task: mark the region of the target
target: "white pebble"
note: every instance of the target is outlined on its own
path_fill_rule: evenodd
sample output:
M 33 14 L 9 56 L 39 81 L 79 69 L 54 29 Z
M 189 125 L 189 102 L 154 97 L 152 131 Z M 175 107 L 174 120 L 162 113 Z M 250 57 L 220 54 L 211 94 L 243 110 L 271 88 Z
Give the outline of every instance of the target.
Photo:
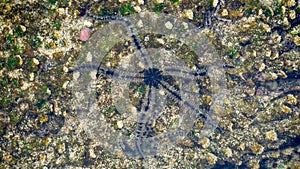
M 172 29 L 173 28 L 173 24 L 169 21 L 165 23 L 165 27 L 168 29 Z

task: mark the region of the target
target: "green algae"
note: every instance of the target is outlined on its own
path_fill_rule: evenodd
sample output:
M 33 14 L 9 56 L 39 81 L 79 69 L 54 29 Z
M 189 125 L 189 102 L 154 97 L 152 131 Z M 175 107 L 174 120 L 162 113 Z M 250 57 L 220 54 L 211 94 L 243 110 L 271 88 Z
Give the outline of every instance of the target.
M 123 5 L 121 6 L 120 11 L 121 15 L 125 15 L 134 14 L 135 12 L 134 8 L 132 7 L 130 3 L 129 3 L 125 5 Z
M 161 3 L 153 5 L 155 6 L 153 10 L 152 11 L 158 14 L 160 14 L 165 8 L 166 10 L 167 5 L 163 3 Z

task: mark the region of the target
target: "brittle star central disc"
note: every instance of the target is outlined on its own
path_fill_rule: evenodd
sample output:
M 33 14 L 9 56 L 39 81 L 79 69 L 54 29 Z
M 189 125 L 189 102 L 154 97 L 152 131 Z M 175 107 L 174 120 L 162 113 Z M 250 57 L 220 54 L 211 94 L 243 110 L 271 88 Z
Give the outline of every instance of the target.
M 146 12 L 137 15 L 112 21 L 102 29 L 95 33 L 81 54 L 75 70 L 73 83 L 74 89 L 74 105 L 82 126 L 88 135 L 105 148 L 113 153 L 123 152 L 126 157 L 144 158 L 162 153 L 171 148 L 192 132 L 200 139 L 212 132 L 217 125 L 219 113 L 222 109 L 224 97 L 226 93 L 224 73 L 217 53 L 204 35 L 198 30 L 188 23 L 171 16 L 159 15 Z
M 146 85 L 151 86 L 157 88 L 158 88 L 159 84 L 159 80 L 163 80 L 163 76 L 161 71 L 159 69 L 155 68 L 150 68 L 146 70 L 145 69 L 144 74 L 145 79 L 144 81 Z

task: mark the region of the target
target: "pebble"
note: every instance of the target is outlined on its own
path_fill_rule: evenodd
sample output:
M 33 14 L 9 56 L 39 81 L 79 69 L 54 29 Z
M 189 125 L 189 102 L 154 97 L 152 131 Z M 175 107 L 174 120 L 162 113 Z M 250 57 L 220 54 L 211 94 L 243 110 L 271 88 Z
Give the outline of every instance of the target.
M 143 5 L 144 4 L 144 0 L 138 0 L 138 4 Z
M 193 18 L 193 11 L 190 9 L 189 9 L 185 11 L 184 16 L 184 17 L 189 19 L 192 20 Z
M 296 5 L 296 4 L 295 0 L 287 0 L 286 2 L 288 7 L 292 7 Z
M 213 7 L 217 7 L 217 6 L 219 2 L 219 0 L 213 0 L 212 5 Z
M 173 24 L 169 21 L 165 23 L 165 27 L 168 29 L 172 29 L 173 28 Z
M 32 60 L 35 65 L 39 65 L 39 60 L 35 58 L 32 59 Z
M 225 152 L 224 152 L 227 157 L 232 157 L 233 154 L 231 149 L 227 147 L 225 150 Z
M 22 25 L 20 25 L 20 27 L 23 33 L 24 32 L 26 31 L 26 27 Z
M 295 95 L 290 94 L 288 94 L 286 100 L 286 101 L 288 104 L 296 106 L 297 104 L 297 98 L 293 96 Z
M 164 3 L 164 0 L 156 0 L 156 3 Z
M 245 143 L 243 142 L 241 142 L 239 146 L 239 147 L 242 151 L 245 150 Z
M 291 108 L 287 107 L 289 106 L 283 105 L 282 104 L 281 110 L 282 112 L 288 114 L 292 112 Z
M 89 149 L 89 154 L 91 158 L 96 158 L 97 157 L 95 153 L 93 148 Z
M 29 74 L 29 81 L 33 81 L 35 76 L 34 77 L 34 73 L 33 72 Z
M 134 6 L 134 10 L 139 13 L 140 12 L 143 10 L 139 7 L 141 6 Z
M 65 151 L 65 147 L 66 148 L 64 143 L 60 143 L 56 146 L 58 146 L 58 151 L 59 153 L 63 153 Z
M 202 139 L 200 143 L 202 146 L 202 147 L 206 149 L 207 148 L 210 146 L 210 140 L 209 139 L 205 137 L 205 138 Z
M 87 28 L 83 28 L 85 29 L 82 29 L 80 33 L 79 38 L 81 41 L 87 41 L 89 39 L 92 32 L 91 29 Z
M 23 62 L 23 60 L 20 56 L 20 55 L 15 56 L 17 57 L 19 61 L 18 62 L 19 66 L 22 66 Z
M 221 16 L 228 16 L 228 10 L 227 9 L 223 9 L 221 13 Z
M 30 84 L 26 82 L 25 81 L 21 87 L 21 90 L 27 90 L 30 86 Z
M 165 40 L 161 38 L 157 38 L 156 41 L 160 44 L 164 44 L 165 42 L 163 41 Z
M 296 14 L 295 10 L 291 10 L 289 13 L 290 20 L 291 18 L 292 20 L 296 18 Z
M 278 134 L 274 131 L 272 130 L 270 131 L 269 131 L 265 133 L 266 137 L 268 140 L 272 140 L 273 141 L 278 140 L 277 135 Z
M 266 66 L 263 62 L 259 68 L 260 73 L 261 71 L 265 70 Z
M 269 25 L 268 24 L 264 24 L 262 25 L 265 31 L 267 32 L 271 32 L 271 29 Z
M 284 25 L 287 26 L 289 25 L 289 22 L 287 17 L 284 17 L 283 22 Z
M 211 165 L 214 165 L 217 161 L 217 156 L 213 155 L 215 154 L 209 153 L 207 155 L 208 159 L 208 163 Z
M 279 70 L 277 74 L 283 78 L 287 78 L 287 76 L 285 72 L 281 70 Z
M 294 40 L 294 43 L 298 46 L 300 46 L 300 37 L 299 36 L 295 36 L 293 40 Z
M 40 123 L 44 123 L 48 121 L 48 116 L 46 115 L 41 114 L 38 116 L 39 118 Z
M 270 0 L 261 0 L 260 2 L 265 6 L 271 6 L 272 5 L 272 1 Z
M 66 89 L 69 83 L 69 81 L 67 81 L 63 83 L 62 88 L 65 89 Z
M 262 154 L 264 150 L 264 147 L 263 146 L 259 144 L 256 144 L 250 147 L 250 148 L 254 154 L 259 155 L 257 154 Z
M 119 129 L 123 128 L 123 122 L 122 121 L 118 121 L 117 124 L 117 128 Z

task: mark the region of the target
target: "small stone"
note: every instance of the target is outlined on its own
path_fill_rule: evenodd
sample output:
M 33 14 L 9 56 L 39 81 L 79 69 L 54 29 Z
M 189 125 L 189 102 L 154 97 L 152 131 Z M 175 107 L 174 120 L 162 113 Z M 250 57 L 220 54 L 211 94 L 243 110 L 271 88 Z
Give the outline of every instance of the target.
M 269 25 L 267 24 L 263 24 L 263 27 L 266 32 L 271 32 L 271 29 Z
M 285 72 L 281 70 L 279 70 L 277 74 L 283 78 L 287 78 L 287 76 Z
M 35 58 L 32 59 L 32 60 L 35 65 L 39 65 L 39 60 Z
M 74 160 L 76 159 L 77 155 L 77 153 L 75 152 L 69 152 L 69 159 Z
M 294 148 L 287 148 L 285 149 L 284 149 L 282 153 L 285 155 L 290 155 L 294 152 Z
M 33 81 L 35 76 L 34 77 L 34 73 L 33 72 L 29 74 L 29 81 Z
M 2 159 L 5 161 L 11 161 L 13 159 L 11 154 L 9 152 L 5 152 L 2 156 Z
M 66 74 L 69 70 L 68 67 L 64 66 L 63 69 L 63 70 Z
M 283 20 L 283 24 L 286 26 L 290 25 L 289 24 L 288 18 L 286 17 L 284 17 Z
M 207 148 L 210 146 L 210 140 L 209 139 L 205 137 L 205 138 L 202 139 L 200 143 L 202 146 L 202 147 L 206 149 Z
M 83 28 L 85 29 L 82 29 L 80 33 L 79 38 L 81 41 L 87 41 L 89 39 L 92 32 L 91 29 L 87 28 Z
M 204 95 L 204 98 L 206 98 L 205 101 L 206 99 L 206 104 L 209 105 L 211 105 L 212 101 L 211 96 L 207 95 Z
M 68 81 L 64 82 L 64 84 L 62 86 L 63 89 L 66 89 L 69 83 L 69 81 Z
M 20 55 L 15 56 L 17 57 L 19 61 L 18 62 L 19 66 L 22 66 L 23 62 L 23 60 L 20 56 Z
M 11 6 L 8 4 L 6 4 L 5 7 L 6 10 L 9 11 L 11 10 Z
M 138 0 L 138 4 L 143 5 L 144 4 L 144 0 Z
M 273 60 L 278 58 L 279 57 L 279 53 L 280 52 L 276 51 L 272 53 L 272 56 L 273 57 L 269 58 Z
M 59 8 L 55 11 L 58 13 L 62 15 L 66 13 L 65 10 L 65 8 Z
M 261 3 L 265 6 L 271 6 L 272 5 L 272 1 L 270 0 L 260 0 Z
M 260 73 L 261 71 L 265 70 L 266 66 L 263 62 L 259 68 Z
M 160 38 L 157 38 L 156 40 L 158 43 L 163 45 L 164 43 L 165 45 L 164 39 Z
M 38 116 L 40 123 L 44 123 L 48 121 L 48 116 L 46 115 L 41 114 Z
M 274 131 L 272 130 L 270 131 L 269 131 L 265 133 L 266 137 L 268 140 L 272 140 L 273 141 L 278 140 L 277 135 L 278 134 Z
M 122 121 L 118 121 L 117 124 L 117 128 L 119 129 L 123 128 L 123 122 Z
M 281 110 L 282 112 L 288 114 L 292 112 L 291 108 L 287 107 L 289 106 L 283 105 L 282 104 Z
M 164 0 L 156 0 L 156 3 L 164 3 Z
M 47 137 L 44 141 L 45 146 L 47 147 L 52 140 L 50 137 Z
M 258 14 L 259 16 L 263 14 L 263 10 L 261 9 L 259 9 Z
M 251 28 L 250 27 L 250 25 L 248 24 L 244 24 L 241 26 L 245 29 Z
M 221 13 L 221 16 L 228 16 L 228 10 L 227 9 L 223 9 Z
M 190 9 L 189 9 L 185 11 L 184 17 L 189 19 L 192 20 L 193 18 L 193 11 Z
M 296 4 L 295 0 L 287 0 L 286 2 L 288 7 L 292 7 L 296 5 Z
M 47 87 L 46 93 L 50 95 L 52 93 L 50 89 L 48 88 Z
M 64 151 L 65 153 L 66 148 L 64 143 L 60 143 L 57 145 L 58 151 L 61 155 Z
M 267 50 L 265 54 L 266 54 L 266 57 L 270 58 L 271 54 L 272 54 L 271 50 Z
M 117 150 L 116 152 L 116 156 L 119 158 L 124 158 L 124 152 L 120 150 Z
M 217 156 L 213 155 L 215 154 L 209 153 L 207 155 L 208 159 L 208 163 L 211 165 L 214 165 L 215 164 L 217 160 Z
M 73 73 L 73 80 L 77 80 L 80 76 L 80 72 L 77 72 Z
M 217 6 L 219 2 L 219 0 L 213 0 L 212 2 L 212 6 L 214 7 L 218 7 Z
M 297 98 L 295 97 L 293 96 L 295 95 L 289 94 L 288 93 L 286 100 L 287 103 L 291 105 L 297 105 Z
M 239 147 L 241 150 L 245 150 L 245 143 L 243 142 L 241 142 L 239 146 Z
M 96 158 L 96 155 L 93 148 L 92 148 L 90 149 L 89 150 L 89 154 L 91 158 Z
M 296 18 L 296 14 L 295 10 L 291 10 L 289 13 L 290 20 L 291 18 L 292 20 Z
M 294 39 L 294 43 L 298 46 L 300 46 L 300 37 L 299 36 L 295 36 Z
M 94 71 L 90 71 L 90 75 L 91 79 L 96 80 L 97 78 L 97 70 L 92 70 Z
M 225 152 L 224 152 L 227 157 L 232 157 L 232 150 L 231 149 L 227 147 L 225 150 Z
M 40 154 L 39 157 L 39 161 L 40 163 L 44 163 L 46 159 L 47 156 L 44 154 Z
M 273 32 L 272 39 L 273 39 L 276 44 L 277 42 L 277 44 L 281 42 L 281 36 L 277 33 L 279 32 L 275 32 L 274 34 Z
M 22 25 L 20 25 L 20 27 L 23 33 L 24 32 L 26 31 L 26 27 Z
M 285 14 L 286 10 L 286 7 L 284 6 L 281 7 L 282 13 L 283 14 Z
M 173 24 L 169 21 L 165 23 L 165 27 L 168 29 L 172 29 L 173 28 Z
M 278 77 L 279 76 L 275 73 L 271 72 L 270 75 L 270 80 L 276 80 Z
M 262 154 L 264 150 L 264 147 L 259 144 L 256 144 L 250 147 L 250 148 L 254 154 L 259 155 L 257 154 Z
M 141 6 L 134 6 L 134 10 L 139 13 L 140 12 L 143 10 L 139 7 Z
M 83 23 L 84 26 L 87 27 L 92 27 L 93 25 L 93 23 L 91 21 L 87 20 L 86 19 Z
M 21 90 L 27 90 L 30 86 L 30 84 L 26 82 L 25 81 L 21 87 Z

